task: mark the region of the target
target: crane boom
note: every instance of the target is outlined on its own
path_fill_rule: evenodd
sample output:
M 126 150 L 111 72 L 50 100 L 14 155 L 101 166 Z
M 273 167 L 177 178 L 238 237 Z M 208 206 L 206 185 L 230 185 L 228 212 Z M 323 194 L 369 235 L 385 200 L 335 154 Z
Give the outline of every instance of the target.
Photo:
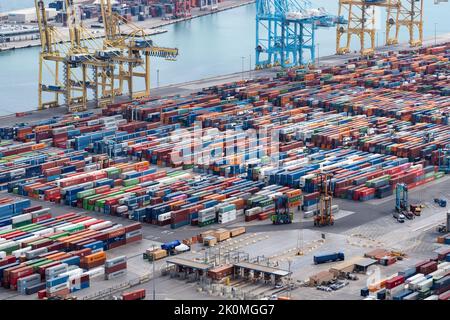
M 100 0 L 101 13 L 105 32 L 104 48 L 115 50 L 119 50 L 120 54 L 112 58 L 119 64 L 119 71 L 117 78 L 119 81 L 119 93 L 123 94 L 123 83 L 128 83 L 128 94 L 131 98 L 135 98 L 150 95 L 150 57 L 164 58 L 167 60 L 175 60 L 178 55 L 178 49 L 156 46 L 145 31 L 145 30 L 119 15 L 114 11 L 110 0 Z M 135 92 L 134 84 L 138 78 L 144 79 L 145 83 L 145 90 L 141 92 Z M 144 70 L 138 70 L 139 67 Z

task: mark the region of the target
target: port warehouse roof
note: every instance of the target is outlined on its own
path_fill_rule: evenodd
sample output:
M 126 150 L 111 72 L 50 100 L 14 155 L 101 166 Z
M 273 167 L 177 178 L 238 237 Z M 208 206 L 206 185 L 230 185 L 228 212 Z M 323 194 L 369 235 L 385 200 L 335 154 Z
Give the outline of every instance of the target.
M 172 258 L 167 260 L 167 263 L 173 264 L 194 269 L 203 270 L 208 270 L 212 268 L 213 266 L 209 264 L 201 263 L 186 259 L 180 258 Z
M 0 28 L 0 35 L 5 36 L 15 36 L 28 34 L 32 34 L 39 33 L 39 28 L 29 26 L 31 27 L 17 28 L 12 28 L 14 27 L 8 28 Z
M 337 264 L 330 269 L 330 271 L 345 272 L 349 272 L 353 271 L 355 265 L 361 263 L 365 258 L 359 257 L 355 257 L 345 261 L 341 262 Z
M 257 264 L 246 262 L 238 262 L 240 263 L 235 263 L 234 266 L 235 267 L 243 268 L 265 273 L 283 277 L 288 276 L 291 272 L 284 270 L 267 266 L 264 266 Z
M 244 262 L 236 263 L 235 262 L 234 267 L 243 268 L 274 275 L 283 277 L 288 276 L 290 272 L 283 270 L 275 268 L 252 263 Z M 205 271 L 213 268 L 213 266 L 209 264 L 201 263 L 186 259 L 180 258 L 172 258 L 167 260 L 167 264 L 173 264 L 181 266 Z
M 376 260 L 369 258 L 362 258 L 356 262 L 355 265 L 359 267 L 366 268 L 372 265 L 377 263 L 377 260 Z

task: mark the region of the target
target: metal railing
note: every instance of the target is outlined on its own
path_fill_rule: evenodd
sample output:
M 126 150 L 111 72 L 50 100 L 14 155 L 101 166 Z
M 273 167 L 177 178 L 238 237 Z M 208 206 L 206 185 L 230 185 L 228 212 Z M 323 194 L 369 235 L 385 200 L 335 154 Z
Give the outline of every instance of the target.
M 86 296 L 81 299 L 84 300 L 98 300 L 110 297 L 112 297 L 112 295 L 116 293 L 124 290 L 150 281 L 153 279 L 152 275 L 149 273 L 139 277 L 119 284 Z

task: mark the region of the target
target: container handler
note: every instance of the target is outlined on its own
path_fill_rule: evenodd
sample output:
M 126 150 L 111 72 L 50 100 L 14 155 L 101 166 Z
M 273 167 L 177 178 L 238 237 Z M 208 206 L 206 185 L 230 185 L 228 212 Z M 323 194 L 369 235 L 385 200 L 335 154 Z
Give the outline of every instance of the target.
M 287 196 L 283 195 L 278 197 L 275 200 L 275 212 L 272 216 L 271 219 L 273 224 L 277 225 L 286 224 L 291 224 L 293 220 L 293 214 L 294 213 L 290 212 L 289 205 L 289 200 Z
M 408 189 L 407 185 L 403 183 L 400 183 L 396 185 L 396 201 L 394 217 L 395 218 L 400 222 L 404 222 L 399 220 L 402 218 L 400 218 L 402 214 L 407 218 L 411 220 L 415 217 L 413 213 L 408 209 L 410 209 L 408 203 Z
M 318 202 L 318 207 L 316 213 L 314 217 L 314 226 L 320 226 L 334 225 L 334 216 L 332 212 L 332 193 L 330 189 L 330 181 L 332 176 L 329 174 L 320 173 L 317 175 L 320 198 Z

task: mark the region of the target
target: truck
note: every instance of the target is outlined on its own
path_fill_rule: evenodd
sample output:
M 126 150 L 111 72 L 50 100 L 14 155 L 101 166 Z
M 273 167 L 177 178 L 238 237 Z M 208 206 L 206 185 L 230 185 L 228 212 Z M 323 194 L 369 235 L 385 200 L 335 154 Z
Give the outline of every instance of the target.
M 175 247 L 179 246 L 182 243 L 178 240 L 176 240 L 174 241 L 162 244 L 161 247 L 161 249 L 168 251 L 172 251 Z
M 446 207 L 447 201 L 444 199 L 439 198 L 435 198 L 434 201 L 435 203 L 441 207 Z
M 345 259 L 345 256 L 343 252 L 336 252 L 332 253 L 329 253 L 317 255 L 316 254 L 313 258 L 314 264 L 319 264 L 329 262 L 341 261 Z

